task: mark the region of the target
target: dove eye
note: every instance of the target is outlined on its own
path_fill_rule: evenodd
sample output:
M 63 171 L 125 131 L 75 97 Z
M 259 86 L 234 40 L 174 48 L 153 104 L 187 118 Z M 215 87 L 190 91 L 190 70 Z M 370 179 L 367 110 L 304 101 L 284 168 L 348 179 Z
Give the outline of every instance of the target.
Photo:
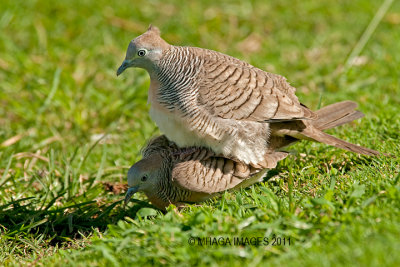
M 147 180 L 147 176 L 143 176 L 142 178 L 141 176 L 141 181 L 143 181 L 143 182 Z
M 140 57 L 142 57 L 146 55 L 147 53 L 148 52 L 144 49 L 140 49 L 139 51 L 138 49 L 137 55 Z

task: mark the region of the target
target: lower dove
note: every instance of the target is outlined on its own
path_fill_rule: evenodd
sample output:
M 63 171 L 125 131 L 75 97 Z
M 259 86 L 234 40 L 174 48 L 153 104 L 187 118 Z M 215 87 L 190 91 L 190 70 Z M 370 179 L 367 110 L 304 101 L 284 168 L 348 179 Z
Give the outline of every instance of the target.
M 278 161 L 286 157 L 289 153 L 277 151 L 265 154 L 263 166 L 258 168 L 247 164 L 218 155 L 206 148 L 180 148 L 174 143 L 170 141 L 163 135 L 150 141 L 142 151 L 143 159 L 134 164 L 128 172 L 128 182 L 129 188 L 125 198 L 126 204 L 134 193 L 140 191 L 144 192 L 152 204 L 163 211 L 170 203 L 180 207 L 186 203 L 193 203 L 207 200 L 226 190 L 241 188 L 247 187 L 261 180 L 268 169 L 276 166 Z M 317 120 L 313 121 L 313 126 L 321 131 L 341 125 L 363 117 L 362 113 L 355 110 L 357 104 L 349 100 L 324 107 L 316 112 L 319 116 Z M 293 137 L 285 135 L 281 137 L 277 136 L 271 139 L 270 148 L 277 150 L 299 140 Z M 285 128 L 297 127 L 296 122 Z

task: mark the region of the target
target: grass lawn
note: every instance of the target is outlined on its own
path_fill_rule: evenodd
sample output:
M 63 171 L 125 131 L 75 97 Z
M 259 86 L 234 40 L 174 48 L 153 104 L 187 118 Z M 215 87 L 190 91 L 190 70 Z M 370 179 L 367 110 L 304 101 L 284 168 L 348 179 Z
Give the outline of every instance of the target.
M 387 0 L 293 1 L 165 1 L 91 0 L 51 1 L 37 0 L 27 1 L 1 0 L 0 9 L 0 265 L 99 266 L 198 265 L 208 266 L 307 265 L 335 266 L 339 265 L 400 266 L 400 143 L 400 2 Z M 289 148 L 294 153 L 268 173 L 265 182 L 237 192 L 226 193 L 220 198 L 178 211 L 171 206 L 165 214 L 154 209 L 141 193 L 124 209 L 122 202 L 126 189 L 127 168 L 140 158 L 140 149 L 147 139 L 160 133 L 148 116 L 147 95 L 149 77 L 145 71 L 129 69 L 120 78 L 115 75 L 130 40 L 145 31 L 150 22 L 159 27 L 164 38 L 172 44 L 196 46 L 217 50 L 247 61 L 265 70 L 283 75 L 295 86 L 300 100 L 312 109 L 346 99 L 357 101 L 366 118 L 328 132 L 340 138 L 391 154 L 394 157 L 365 157 L 317 143 L 301 142 Z M 235 243 L 239 239 L 248 244 Z

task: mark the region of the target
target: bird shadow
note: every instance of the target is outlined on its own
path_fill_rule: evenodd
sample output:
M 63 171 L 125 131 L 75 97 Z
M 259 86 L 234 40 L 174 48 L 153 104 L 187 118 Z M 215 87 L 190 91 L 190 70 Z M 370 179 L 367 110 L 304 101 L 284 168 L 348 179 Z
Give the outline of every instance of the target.
M 375 158 L 373 157 L 363 156 L 349 157 L 345 156 L 347 157 L 333 159 L 328 157 L 326 158 L 320 159 L 316 162 L 311 162 L 307 165 L 313 166 L 322 173 L 329 172 L 329 170 L 333 168 L 339 171 L 342 175 L 353 171 L 357 166 L 364 165 L 370 165 L 374 162 Z M 272 181 L 281 174 L 287 172 L 287 165 L 278 165 L 276 168 L 269 170 L 263 180 L 265 182 Z
M 59 245 L 66 242 L 78 240 L 92 235 L 96 232 L 102 232 L 106 230 L 109 225 L 116 224 L 126 216 L 135 218 L 139 210 L 144 207 L 151 208 L 156 208 L 143 200 L 132 199 L 136 204 L 129 208 L 125 207 L 122 199 L 116 201 L 100 204 L 94 200 L 57 207 L 57 197 L 51 200 L 46 206 L 38 208 L 37 198 L 33 197 L 28 197 L 16 200 L 12 200 L 4 205 L 0 205 L 0 231 L 6 239 L 14 240 L 31 235 L 40 236 L 51 246 Z

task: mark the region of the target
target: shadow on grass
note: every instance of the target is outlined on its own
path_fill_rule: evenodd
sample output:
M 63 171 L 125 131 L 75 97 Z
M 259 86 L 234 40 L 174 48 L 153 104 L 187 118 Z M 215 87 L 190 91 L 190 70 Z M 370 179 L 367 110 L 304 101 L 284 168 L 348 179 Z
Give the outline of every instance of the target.
M 310 162 L 305 165 L 313 166 L 317 168 L 321 173 L 326 173 L 332 168 L 336 169 L 343 175 L 354 170 L 358 166 L 366 165 L 371 165 L 377 157 L 369 156 L 364 156 L 360 155 L 355 157 L 349 157 L 345 156 L 337 158 L 332 158 L 328 157 L 326 158 L 320 159 L 316 162 Z M 272 181 L 271 179 L 288 170 L 288 166 L 278 164 L 276 168 L 269 170 L 263 180 L 265 182 Z M 298 159 L 293 158 L 292 161 L 297 161 Z M 310 159 L 302 159 L 307 161 Z M 349 152 L 343 152 L 346 153 L 351 153 Z
M 320 168 L 322 172 L 327 172 L 327 170 L 333 168 L 338 170 L 341 174 L 345 174 L 352 171 L 358 166 L 363 166 L 363 165 L 367 166 L 373 164 L 375 157 L 373 156 L 367 156 L 359 155 L 361 156 L 351 157 L 342 157 L 334 159 L 335 160 L 330 159 L 326 159 L 320 162 L 320 164 L 319 168 Z
M 96 231 L 104 232 L 109 224 L 115 224 L 126 216 L 135 218 L 137 213 L 141 208 L 146 207 L 155 208 L 148 203 L 143 201 L 133 199 L 132 202 L 137 203 L 133 207 L 125 209 L 122 200 L 100 204 L 95 200 L 63 206 L 59 208 L 55 208 L 55 204 L 60 197 L 57 197 L 52 200 L 43 208 L 37 208 L 38 202 L 35 196 L 12 201 L 4 205 L 0 206 L 0 232 L 2 232 L 2 238 L 11 240 L 20 237 L 31 234 L 38 235 L 43 235 L 50 245 L 55 245 L 62 242 L 76 240 L 92 234 Z

